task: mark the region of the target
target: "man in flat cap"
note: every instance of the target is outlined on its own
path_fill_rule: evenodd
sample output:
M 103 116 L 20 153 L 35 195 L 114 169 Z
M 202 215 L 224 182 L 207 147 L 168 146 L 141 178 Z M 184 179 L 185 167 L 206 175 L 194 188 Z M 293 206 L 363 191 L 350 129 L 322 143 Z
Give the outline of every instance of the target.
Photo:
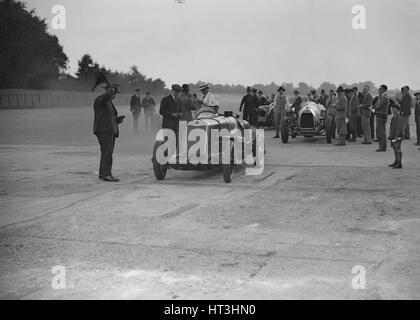
M 285 93 L 285 89 L 283 87 L 279 87 L 277 91 L 278 91 L 278 93 L 275 98 L 274 105 L 274 123 L 276 135 L 272 138 L 280 138 L 280 126 L 282 117 L 285 113 L 285 109 L 286 107 L 287 101 Z
M 169 129 L 173 130 L 177 137 L 178 134 L 179 120 L 182 116 L 182 114 L 178 98 L 180 93 L 183 89 L 177 84 L 173 84 L 171 88 L 170 94 L 162 99 L 160 105 L 160 109 L 159 113 L 163 116 L 162 123 L 162 129 Z
M 394 150 L 395 158 L 395 162 L 389 165 L 389 166 L 395 169 L 402 169 L 402 156 L 401 145 L 404 138 L 404 121 L 400 113 L 400 108 L 396 103 L 391 107 L 393 116 L 391 120 L 389 136 L 389 140 L 391 140 L 391 145 Z
M 420 92 L 416 92 L 414 95 L 416 99 L 415 105 L 414 109 L 416 110 L 414 112 L 416 127 L 417 140 L 415 144 L 415 145 L 420 146 Z
M 379 147 L 375 152 L 385 152 L 387 147 L 386 140 L 386 126 L 390 101 L 387 94 L 388 89 L 386 85 L 381 85 L 378 90 L 379 97 L 377 102 L 375 106 L 374 105 L 376 120 L 376 135 L 379 143 Z
M 118 182 L 119 180 L 112 176 L 113 153 L 115 144 L 115 140 L 119 135 L 118 124 L 122 123 L 124 117 L 118 117 L 118 113 L 112 101 L 119 91 L 119 85 L 111 83 L 105 86 L 105 93 L 96 98 L 94 104 L 94 118 L 93 131 L 95 136 L 96 134 L 100 147 L 101 155 L 100 159 L 99 178 L 107 182 Z
M 339 146 L 346 146 L 347 126 L 346 124 L 347 114 L 348 101 L 346 97 L 344 89 L 340 86 L 339 88 L 338 86 L 337 92 L 338 98 L 335 110 L 335 115 L 336 127 L 338 135 L 338 142 L 334 145 Z
M 140 95 L 141 89 L 137 88 L 135 91 L 135 94 L 131 97 L 130 102 L 130 111 L 132 112 L 133 120 L 133 132 L 138 132 L 138 121 L 141 111 L 142 106 L 141 103 L 141 97 Z
M 400 115 L 403 121 L 404 133 L 404 139 L 410 139 L 410 128 L 409 119 L 411 114 L 412 102 L 412 97 L 409 90 L 410 90 L 408 86 L 405 86 L 401 88 L 402 97 L 400 101 L 399 100 L 400 106 Z

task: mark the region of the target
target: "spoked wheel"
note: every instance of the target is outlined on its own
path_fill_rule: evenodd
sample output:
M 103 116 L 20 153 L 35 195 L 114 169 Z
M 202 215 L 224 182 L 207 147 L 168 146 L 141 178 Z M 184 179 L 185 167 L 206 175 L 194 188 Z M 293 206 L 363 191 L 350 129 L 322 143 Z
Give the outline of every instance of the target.
M 167 169 L 167 164 L 162 165 L 162 164 L 159 163 L 156 156 L 159 146 L 163 144 L 164 143 L 160 141 L 156 141 L 154 146 L 152 162 L 153 162 L 153 166 L 154 174 L 157 180 L 162 180 L 166 177 Z
M 230 163 L 228 164 L 223 164 L 223 176 L 224 180 L 226 183 L 230 183 L 232 180 L 233 175 L 234 171 L 235 164 L 234 163 L 234 145 L 233 141 L 230 141 L 228 145 L 227 143 L 227 148 L 229 148 L 230 149 Z M 229 150 L 225 150 L 228 152 Z

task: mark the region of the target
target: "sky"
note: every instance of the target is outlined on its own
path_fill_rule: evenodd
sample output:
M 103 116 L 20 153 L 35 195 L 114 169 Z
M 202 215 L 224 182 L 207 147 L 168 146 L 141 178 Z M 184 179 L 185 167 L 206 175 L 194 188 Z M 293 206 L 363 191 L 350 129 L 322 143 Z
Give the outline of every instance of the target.
M 137 65 L 142 73 L 151 78 L 161 78 L 168 86 L 173 83 L 194 83 L 200 80 L 214 83 L 247 85 L 292 82 L 296 85 L 301 81 L 316 86 L 326 81 L 338 84 L 370 80 L 379 85 L 384 83 L 393 88 L 398 88 L 404 85 L 420 89 L 420 0 L 186 0 L 182 3 L 172 0 L 26 0 L 28 8 L 35 9 L 36 14 L 46 19 L 50 27 L 49 31 L 57 36 L 70 60 L 68 72 L 73 73 L 77 70 L 77 60 L 87 52 L 99 63 L 113 70 L 126 71 L 133 65 Z M 56 5 L 63 5 L 66 10 L 66 30 L 55 30 L 51 27 L 52 9 Z M 366 9 L 366 30 L 354 30 L 352 26 L 352 8 L 356 5 L 363 5 Z

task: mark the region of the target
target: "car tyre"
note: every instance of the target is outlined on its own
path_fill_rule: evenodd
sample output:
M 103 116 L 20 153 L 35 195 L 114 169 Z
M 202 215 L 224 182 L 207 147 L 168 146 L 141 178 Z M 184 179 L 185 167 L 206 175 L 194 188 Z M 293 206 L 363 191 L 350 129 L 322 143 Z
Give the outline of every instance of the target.
M 158 163 L 156 156 L 157 151 L 159 147 L 159 146 L 163 144 L 164 143 L 160 141 L 156 141 L 154 147 L 153 152 L 153 156 L 152 160 L 153 164 L 153 168 L 154 174 L 157 180 L 164 180 L 165 176 L 166 178 L 167 168 L 168 167 L 165 163 L 165 165 Z
M 230 148 L 230 163 L 228 164 L 223 164 L 223 177 L 225 182 L 227 183 L 231 183 L 234 170 L 234 145 L 233 141 L 230 141 L 227 147 L 228 148 Z

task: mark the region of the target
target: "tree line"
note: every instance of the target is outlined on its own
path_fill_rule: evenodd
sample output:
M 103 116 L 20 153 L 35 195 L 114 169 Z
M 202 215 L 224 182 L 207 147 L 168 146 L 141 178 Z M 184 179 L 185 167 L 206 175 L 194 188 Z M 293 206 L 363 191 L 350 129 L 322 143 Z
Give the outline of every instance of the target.
M 74 76 L 67 72 L 69 60 L 56 36 L 49 34 L 46 21 L 38 17 L 33 10 L 28 10 L 23 2 L 16 0 L 0 0 L 0 42 L 2 47 L 0 51 L 0 88 L 7 89 L 29 89 L 89 91 L 99 73 L 103 72 L 109 81 L 119 83 L 122 93 L 131 93 L 136 88 L 141 88 L 144 92 L 148 91 L 155 95 L 164 95 L 166 85 L 164 80 L 148 78 L 136 66 L 132 66 L 128 72 L 113 71 L 98 63 L 87 53 L 82 56 L 78 62 L 78 70 Z M 325 81 L 317 88 L 302 82 L 296 86 L 292 83 L 277 84 L 273 82 L 267 85 L 261 84 L 248 85 L 262 91 L 267 95 L 276 93 L 280 84 L 286 89 L 286 94 L 292 94 L 294 90 L 298 90 L 302 94 L 306 94 L 315 89 L 319 91 L 323 88 L 327 93 L 330 89 L 337 90 L 337 85 Z M 248 86 L 242 85 L 210 84 L 213 92 L 227 94 L 243 94 Z M 365 85 L 369 85 L 373 90 L 376 88 L 374 83 L 370 81 L 351 84 L 338 84 L 346 88 L 356 86 L 361 89 Z M 189 83 L 192 92 L 198 92 L 198 87 L 205 82 Z

